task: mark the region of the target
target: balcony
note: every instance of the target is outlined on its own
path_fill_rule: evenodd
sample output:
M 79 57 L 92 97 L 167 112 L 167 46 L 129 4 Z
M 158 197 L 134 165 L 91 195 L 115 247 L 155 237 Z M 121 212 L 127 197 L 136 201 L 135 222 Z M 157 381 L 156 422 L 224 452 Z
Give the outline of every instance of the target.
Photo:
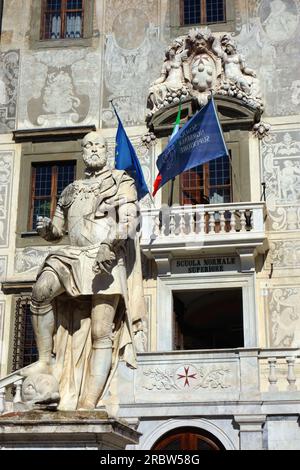
M 143 223 L 141 243 L 141 248 L 146 256 L 153 257 L 169 253 L 176 255 L 187 254 L 187 251 L 199 251 L 205 249 L 205 253 L 216 252 L 222 253 L 239 251 L 245 249 L 249 252 L 264 252 L 267 247 L 265 229 L 266 209 L 264 203 L 252 203 L 240 203 L 200 205 L 192 205 L 165 207 L 143 211 Z

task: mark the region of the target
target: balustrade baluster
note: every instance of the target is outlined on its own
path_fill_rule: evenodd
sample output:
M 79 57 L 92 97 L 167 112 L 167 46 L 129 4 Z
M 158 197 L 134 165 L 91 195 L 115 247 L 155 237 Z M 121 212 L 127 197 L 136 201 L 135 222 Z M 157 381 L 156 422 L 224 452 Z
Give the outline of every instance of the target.
M 209 217 L 209 234 L 214 234 L 215 232 L 215 215 L 214 211 L 208 211 Z
M 4 412 L 5 410 L 5 398 L 6 392 L 5 388 L 2 388 L 0 391 L 0 414 Z
M 220 210 L 219 212 L 220 216 L 220 233 L 225 233 L 225 222 L 226 224 L 225 217 L 225 212 L 224 210 Z
M 170 236 L 174 236 L 177 234 L 175 233 L 176 227 L 175 214 L 173 213 L 170 214 L 169 223 L 169 230 Z
M 160 234 L 160 225 L 159 214 L 157 214 L 153 216 L 153 235 L 155 238 L 159 236 Z
M 288 372 L 287 379 L 289 386 L 288 384 L 288 389 L 289 391 L 293 391 L 297 390 L 296 382 L 295 367 L 295 358 L 293 357 L 287 357 L 286 359 L 288 366 Z
M 179 217 L 180 217 L 179 224 L 179 232 L 180 236 L 184 236 L 186 233 L 185 229 L 186 223 L 185 218 L 185 214 L 183 210 L 181 210 Z
M 236 232 L 236 224 L 235 211 L 233 210 L 231 211 L 230 224 L 230 229 L 231 227 L 230 231 L 231 233 Z
M 15 395 L 13 401 L 14 403 L 18 403 L 22 401 L 21 391 L 22 387 L 23 380 L 22 379 L 15 382 L 16 390 Z
M 195 231 L 195 226 L 194 213 L 193 208 L 189 213 L 189 235 L 194 235 Z
M 269 367 L 269 374 L 268 378 L 269 384 L 269 390 L 272 391 L 277 391 L 277 384 L 276 367 L 277 359 L 275 358 L 270 358 L 268 359 Z
M 246 222 L 245 211 L 243 210 L 238 211 L 240 212 L 240 220 L 241 228 L 241 232 L 245 232 L 246 230 Z

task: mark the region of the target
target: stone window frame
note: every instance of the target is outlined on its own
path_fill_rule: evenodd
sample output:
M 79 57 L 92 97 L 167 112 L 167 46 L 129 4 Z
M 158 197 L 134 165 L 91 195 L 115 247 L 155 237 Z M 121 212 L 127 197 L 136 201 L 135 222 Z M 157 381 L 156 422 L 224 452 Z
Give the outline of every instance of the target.
M 84 177 L 84 164 L 81 155 L 81 139 L 69 141 L 68 140 L 53 142 L 27 142 L 22 144 L 21 171 L 22 178 L 20 178 L 19 187 L 18 215 L 17 224 L 16 246 L 19 248 L 30 246 L 41 246 L 50 245 L 47 241 L 38 236 L 37 232 L 33 231 L 28 231 L 28 218 L 30 210 L 31 198 L 31 171 L 33 163 L 42 163 L 68 161 L 76 161 L 76 166 L 75 179 L 79 179 Z M 67 235 L 58 243 L 67 244 Z
M 181 6 L 181 0 L 172 0 L 172 6 L 170 9 L 170 19 L 171 37 L 175 37 L 187 34 L 190 29 L 197 27 L 207 27 L 213 32 L 235 32 L 235 13 L 234 2 L 231 0 L 225 0 L 226 21 L 218 23 L 213 23 L 186 25 L 182 25 Z
M 242 288 L 243 316 L 244 346 L 239 349 L 258 347 L 258 332 L 255 277 L 255 273 L 245 273 L 237 272 L 235 273 L 222 273 L 216 278 L 215 273 L 202 275 L 189 275 L 185 274 L 168 277 L 159 277 L 157 281 L 157 345 L 157 352 L 174 351 L 174 323 L 173 292 L 180 291 L 195 291 L 213 289 L 219 289 Z M 172 328 L 163 329 L 159 325 L 172 325 Z
M 95 8 L 95 0 L 90 0 L 86 2 L 85 1 L 83 28 L 83 37 L 71 39 L 67 38 L 59 39 L 41 39 L 41 31 L 43 7 L 42 4 L 44 0 L 32 0 L 31 9 L 30 39 L 30 45 L 32 49 L 49 48 L 74 47 L 83 46 L 88 47 L 92 45 L 93 29 L 93 24 Z

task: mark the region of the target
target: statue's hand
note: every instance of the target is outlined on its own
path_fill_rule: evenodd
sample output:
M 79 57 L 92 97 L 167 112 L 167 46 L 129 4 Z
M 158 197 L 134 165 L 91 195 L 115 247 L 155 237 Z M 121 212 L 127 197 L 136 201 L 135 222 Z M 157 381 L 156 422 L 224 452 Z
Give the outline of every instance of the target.
M 104 272 L 109 273 L 110 271 L 111 266 L 112 262 L 116 258 L 114 253 L 112 252 L 108 246 L 108 245 L 103 244 L 105 245 L 101 245 L 97 254 L 93 267 L 93 271 L 96 275 L 97 274 L 104 271 Z
M 39 235 L 44 238 L 48 234 L 51 229 L 51 227 L 52 223 L 50 218 L 46 217 L 38 216 L 37 218 L 37 222 L 36 229 Z

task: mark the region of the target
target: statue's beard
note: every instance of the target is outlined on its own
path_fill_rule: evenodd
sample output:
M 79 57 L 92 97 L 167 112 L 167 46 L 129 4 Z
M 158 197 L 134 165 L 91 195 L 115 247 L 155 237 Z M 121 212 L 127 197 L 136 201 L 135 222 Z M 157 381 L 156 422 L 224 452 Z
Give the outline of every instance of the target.
M 103 169 L 105 166 L 107 161 L 106 156 L 100 156 L 97 154 L 93 154 L 95 155 L 83 156 L 83 159 L 87 170 L 90 170 L 95 171 Z

